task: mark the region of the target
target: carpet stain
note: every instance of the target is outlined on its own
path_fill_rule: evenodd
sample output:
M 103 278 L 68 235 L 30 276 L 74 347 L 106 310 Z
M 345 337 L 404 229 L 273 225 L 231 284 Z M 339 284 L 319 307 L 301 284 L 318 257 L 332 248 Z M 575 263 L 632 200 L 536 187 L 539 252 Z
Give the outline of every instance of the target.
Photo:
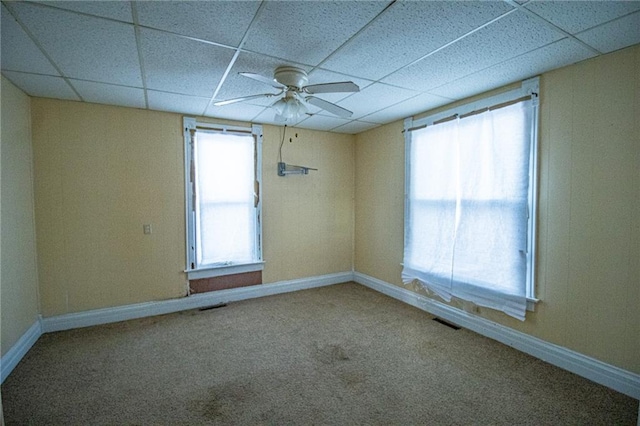
M 230 382 L 217 386 L 211 387 L 205 397 L 192 401 L 189 408 L 200 413 L 205 419 L 222 421 L 229 418 L 238 405 L 256 396 L 254 390 L 251 388 L 249 383 L 241 382 Z
M 200 409 L 202 415 L 208 419 L 212 420 L 217 419 L 224 416 L 225 414 L 222 409 L 221 403 L 219 402 L 214 395 L 213 398 L 207 401 L 202 401 Z
M 324 364 L 333 364 L 337 362 L 343 361 L 347 361 L 351 358 L 347 354 L 346 350 L 342 346 L 338 344 L 334 344 L 326 345 L 320 348 L 316 343 L 313 353 L 314 358 Z

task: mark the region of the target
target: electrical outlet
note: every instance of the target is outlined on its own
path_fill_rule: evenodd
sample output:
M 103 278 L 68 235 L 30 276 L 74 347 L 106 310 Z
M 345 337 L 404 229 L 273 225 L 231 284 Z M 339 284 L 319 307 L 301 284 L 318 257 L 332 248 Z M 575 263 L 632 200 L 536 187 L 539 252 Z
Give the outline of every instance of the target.
M 152 232 L 151 224 L 144 224 L 143 227 L 143 233 L 146 234 L 151 234 Z

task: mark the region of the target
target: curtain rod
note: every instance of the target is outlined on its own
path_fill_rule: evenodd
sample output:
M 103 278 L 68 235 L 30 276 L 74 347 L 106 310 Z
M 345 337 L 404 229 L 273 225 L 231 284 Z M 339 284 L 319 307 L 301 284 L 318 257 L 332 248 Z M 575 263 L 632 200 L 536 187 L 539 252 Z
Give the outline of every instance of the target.
M 253 133 L 251 129 L 243 130 L 235 128 L 219 127 L 197 126 L 196 125 L 196 130 L 212 131 L 216 132 L 229 133 L 242 133 L 251 134 Z
M 479 114 L 484 112 L 491 111 L 509 106 L 524 101 L 529 100 L 533 97 L 537 97 L 539 95 L 537 93 L 533 93 L 530 95 L 524 96 L 513 100 L 504 102 L 491 106 L 472 111 L 468 113 L 462 115 L 454 114 L 448 117 L 443 118 L 434 122 L 430 124 L 431 126 L 451 121 L 457 119 L 462 119 L 471 116 Z M 406 131 L 413 131 L 428 127 L 427 123 L 423 125 L 409 128 L 403 131 L 403 133 Z

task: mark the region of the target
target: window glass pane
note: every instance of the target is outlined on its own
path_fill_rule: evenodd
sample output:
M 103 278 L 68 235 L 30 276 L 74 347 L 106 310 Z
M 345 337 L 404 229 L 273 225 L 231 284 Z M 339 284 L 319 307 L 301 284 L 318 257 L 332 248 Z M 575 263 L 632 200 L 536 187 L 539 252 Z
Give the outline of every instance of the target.
M 198 132 L 196 140 L 198 199 L 202 202 L 253 202 L 254 186 L 254 140 L 252 136 L 244 136 L 215 133 Z
M 253 135 L 238 135 L 222 133 L 211 133 L 198 131 L 196 135 L 195 155 L 196 161 L 196 230 L 197 260 L 198 266 L 226 263 L 248 263 L 257 260 L 256 245 L 256 217 L 254 188 L 255 152 Z
M 407 220 L 405 227 L 405 249 L 403 279 L 407 282 L 415 279 L 447 300 L 453 296 L 498 309 L 508 302 L 510 314 L 523 318 L 526 305 L 526 285 L 528 225 L 530 134 L 532 114 L 529 103 L 520 103 L 431 126 L 411 132 Z M 522 312 L 514 314 L 512 309 L 515 304 Z
M 214 203 L 204 204 L 200 203 L 200 237 L 199 264 L 210 264 L 227 262 L 242 263 L 248 263 L 255 260 L 255 212 L 252 204 Z

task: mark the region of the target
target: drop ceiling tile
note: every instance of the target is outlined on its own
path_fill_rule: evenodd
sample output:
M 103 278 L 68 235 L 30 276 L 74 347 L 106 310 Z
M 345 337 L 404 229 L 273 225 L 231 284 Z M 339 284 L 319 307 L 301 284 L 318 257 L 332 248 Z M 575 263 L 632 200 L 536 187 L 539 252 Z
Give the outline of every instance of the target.
M 126 1 L 51 1 L 49 0 L 45 2 L 39 2 L 40 4 L 77 12 L 128 22 L 133 22 L 130 2 Z
M 413 1 L 411 2 L 397 2 L 369 26 L 321 65 L 325 68 L 371 79 L 377 80 L 425 55 L 514 8 L 503 2 L 449 2 Z
M 153 30 L 141 29 L 141 48 L 146 74 L 146 80 L 147 88 L 163 91 L 210 98 L 213 94 L 227 67 L 234 54 L 233 50 Z
M 10 5 L 21 20 L 35 36 L 39 43 L 66 76 L 72 78 L 131 86 L 141 86 L 141 77 L 134 31 L 132 25 L 77 14 L 57 9 L 39 6 L 23 2 L 15 2 Z
M 137 8 L 139 24 L 231 46 L 237 47 L 241 41 L 260 4 L 256 1 L 154 1 L 139 1 L 134 4 Z
M 146 108 L 143 89 L 92 82 L 77 80 L 70 80 L 70 82 L 86 103 L 87 102 L 123 106 L 137 108 Z
M 306 64 L 316 65 L 351 37 L 386 7 L 387 2 L 365 1 L 274 1 L 265 2 L 265 6 L 253 24 L 244 47 L 252 51 Z
M 352 121 L 348 123 L 333 129 L 331 131 L 335 132 L 352 134 L 356 134 L 379 126 L 379 124 L 360 121 Z
M 318 114 L 309 117 L 297 125 L 298 127 L 303 128 L 317 130 L 329 131 L 330 130 L 346 124 L 350 122 L 350 120 L 348 120 L 336 117 L 331 117 L 324 115 Z
M 223 100 L 257 94 L 264 94 L 268 93 L 277 94 L 279 90 L 269 85 L 238 74 L 240 72 L 249 72 L 261 75 L 268 78 L 273 78 L 274 72 L 277 67 L 283 65 L 297 66 L 308 72 L 309 67 L 291 62 L 285 62 L 271 57 L 253 53 L 246 52 L 242 52 L 238 57 L 216 97 L 216 100 Z M 276 98 L 266 98 L 259 100 L 254 100 L 250 103 L 266 106 L 274 102 Z
M 35 97 L 54 98 L 58 99 L 73 100 L 79 101 L 80 99 L 62 77 L 50 76 L 7 71 L 1 73 L 12 82 L 16 86 L 30 96 Z
M 509 60 L 500 64 L 483 70 L 432 90 L 436 94 L 456 99 L 462 99 L 521 80 L 532 77 L 541 73 L 577 62 L 595 56 L 593 52 L 574 40 L 566 38 L 533 51 Z
M 212 105 L 206 110 L 205 114 L 206 116 L 251 122 L 256 117 L 264 111 L 266 107 L 243 103 L 238 103 L 217 107 Z M 271 115 L 273 115 L 273 110 L 268 109 L 271 111 Z
M 400 103 L 363 117 L 363 120 L 376 123 L 384 124 L 418 114 L 443 105 L 453 102 L 453 99 L 429 94 L 421 94 Z
M 389 106 L 406 100 L 419 94 L 418 92 L 391 86 L 380 83 L 374 83 L 363 90 L 350 96 L 342 101 L 338 102 L 339 105 L 354 112 L 352 119 L 358 119 L 364 116 L 385 108 Z
M 351 76 L 322 69 L 316 67 L 309 75 L 310 84 L 316 84 L 347 81 L 351 81 L 358 85 L 360 92 L 373 83 L 373 81 Z M 350 93 L 327 93 L 319 95 L 322 99 L 335 103 L 352 94 Z
M 2 4 L 1 17 L 1 58 L 0 60 L 3 70 L 22 71 L 41 74 L 56 75 L 60 75 L 42 52 L 23 30 L 6 8 Z
M 637 12 L 591 29 L 577 35 L 576 37 L 603 53 L 611 52 L 635 44 L 640 43 L 640 12 Z
M 147 90 L 147 96 L 150 109 L 156 110 L 173 112 L 185 114 L 202 115 L 208 104 L 210 98 L 183 95 L 172 93 L 168 93 L 151 90 Z
M 528 16 L 525 12 L 517 11 L 506 16 L 476 32 L 412 65 L 382 80 L 388 83 L 423 91 L 427 91 L 507 60 L 550 43 L 564 37 L 562 33 L 540 24 L 536 18 Z
M 526 8 L 568 32 L 574 34 L 623 16 L 636 11 L 640 10 L 640 1 L 534 1 L 527 4 Z

